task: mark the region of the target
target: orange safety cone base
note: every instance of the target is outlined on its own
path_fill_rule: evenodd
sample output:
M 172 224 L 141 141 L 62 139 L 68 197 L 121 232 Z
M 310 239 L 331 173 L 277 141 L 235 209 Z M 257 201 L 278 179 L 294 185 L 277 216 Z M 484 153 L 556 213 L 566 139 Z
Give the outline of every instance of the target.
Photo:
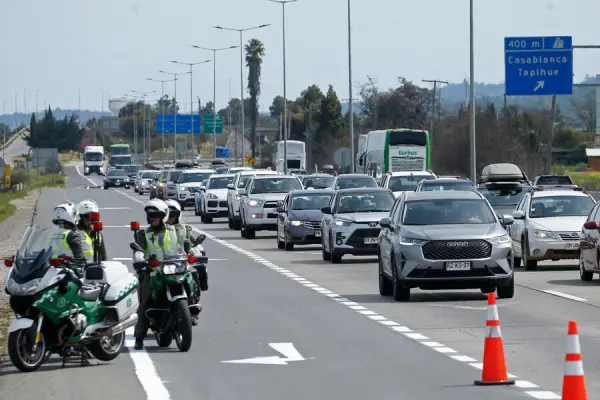
M 515 381 L 514 380 L 496 381 L 485 381 L 477 380 L 473 383 L 477 386 L 491 386 L 510 385 L 514 385 Z

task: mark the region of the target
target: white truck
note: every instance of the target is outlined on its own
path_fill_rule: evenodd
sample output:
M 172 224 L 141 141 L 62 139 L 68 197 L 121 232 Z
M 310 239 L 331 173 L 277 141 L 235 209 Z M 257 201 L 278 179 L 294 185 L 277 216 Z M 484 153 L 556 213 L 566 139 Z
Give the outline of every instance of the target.
M 84 162 L 84 175 L 88 175 L 94 172 L 100 175 L 104 175 L 104 159 L 105 159 L 103 146 L 86 146 L 84 149 L 84 154 L 83 158 Z
M 289 174 L 291 170 L 306 170 L 306 153 L 305 142 L 293 140 L 287 140 L 287 170 Z M 275 171 L 283 173 L 284 171 L 284 141 L 275 142 L 272 160 L 275 166 Z

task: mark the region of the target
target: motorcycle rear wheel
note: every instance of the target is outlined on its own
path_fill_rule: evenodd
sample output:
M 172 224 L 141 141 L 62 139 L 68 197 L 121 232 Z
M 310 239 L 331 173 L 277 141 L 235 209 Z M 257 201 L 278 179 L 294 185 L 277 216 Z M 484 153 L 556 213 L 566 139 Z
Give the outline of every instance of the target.
M 107 362 L 115 359 L 120 353 L 124 345 L 125 337 L 125 332 L 122 332 L 115 335 L 110 338 L 103 338 L 88 345 L 87 348 L 92 355 L 98 360 Z
M 173 324 L 174 336 L 178 349 L 182 352 L 186 352 L 191 348 L 192 342 L 192 330 L 191 317 L 187 299 L 181 298 L 173 306 L 173 317 L 174 319 Z

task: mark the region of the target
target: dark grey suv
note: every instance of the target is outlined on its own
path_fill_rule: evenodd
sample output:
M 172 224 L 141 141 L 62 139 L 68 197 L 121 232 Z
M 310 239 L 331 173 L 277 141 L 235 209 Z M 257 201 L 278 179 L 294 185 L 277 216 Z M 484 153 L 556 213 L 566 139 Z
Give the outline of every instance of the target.
M 409 301 L 411 288 L 430 290 L 443 289 L 480 289 L 484 293 L 498 292 L 498 298 L 512 298 L 514 294 L 513 255 L 510 239 L 504 227 L 513 223 L 514 219 L 508 215 L 503 216 L 503 225 L 483 195 L 475 191 L 424 191 L 420 192 L 403 192 L 396 200 L 389 216 L 380 221 L 381 230 L 378 239 L 379 279 L 380 294 L 384 296 L 392 295 L 396 301 Z

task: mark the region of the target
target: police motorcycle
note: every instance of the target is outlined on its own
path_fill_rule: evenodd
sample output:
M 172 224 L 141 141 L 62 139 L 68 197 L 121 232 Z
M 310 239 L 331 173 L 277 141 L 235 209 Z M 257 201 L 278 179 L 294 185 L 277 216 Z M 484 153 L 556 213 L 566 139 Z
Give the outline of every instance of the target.
M 190 308 L 199 308 L 200 290 L 193 276 L 198 266 L 206 265 L 208 261 L 204 251 L 186 252 L 175 258 L 171 258 L 161 261 L 153 254 L 147 260 L 141 255 L 144 251 L 136 242 L 131 242 L 130 247 L 134 254 L 133 265 L 135 270 L 141 273 L 145 270 L 150 273 L 152 297 L 145 312 L 149 322 L 149 327 L 152 331 L 159 347 L 169 347 L 174 338 L 179 351 L 186 352 L 192 347 L 192 326 Z M 141 228 L 139 222 L 131 222 L 130 227 L 134 234 Z M 198 246 L 203 242 L 206 236 L 201 234 L 191 245 Z
M 138 293 L 138 281 L 123 263 L 113 261 L 89 264 L 80 268 L 67 256 L 53 257 L 52 242 L 57 233 L 57 228 L 34 225 L 27 228 L 15 255 L 4 260 L 5 266 L 10 267 L 5 273 L 5 290 L 10 296 L 10 305 L 17 318 L 8 327 L 8 354 L 13 365 L 21 371 L 28 372 L 36 370 L 54 353 L 63 357 L 63 368 L 73 349 L 81 355 L 81 365 L 88 365 L 90 356 L 102 361 L 110 361 L 116 358 L 124 346 L 125 330 L 137 323 Z M 103 229 L 98 215 L 93 219 L 94 241 L 94 258 L 98 260 L 98 232 Z

